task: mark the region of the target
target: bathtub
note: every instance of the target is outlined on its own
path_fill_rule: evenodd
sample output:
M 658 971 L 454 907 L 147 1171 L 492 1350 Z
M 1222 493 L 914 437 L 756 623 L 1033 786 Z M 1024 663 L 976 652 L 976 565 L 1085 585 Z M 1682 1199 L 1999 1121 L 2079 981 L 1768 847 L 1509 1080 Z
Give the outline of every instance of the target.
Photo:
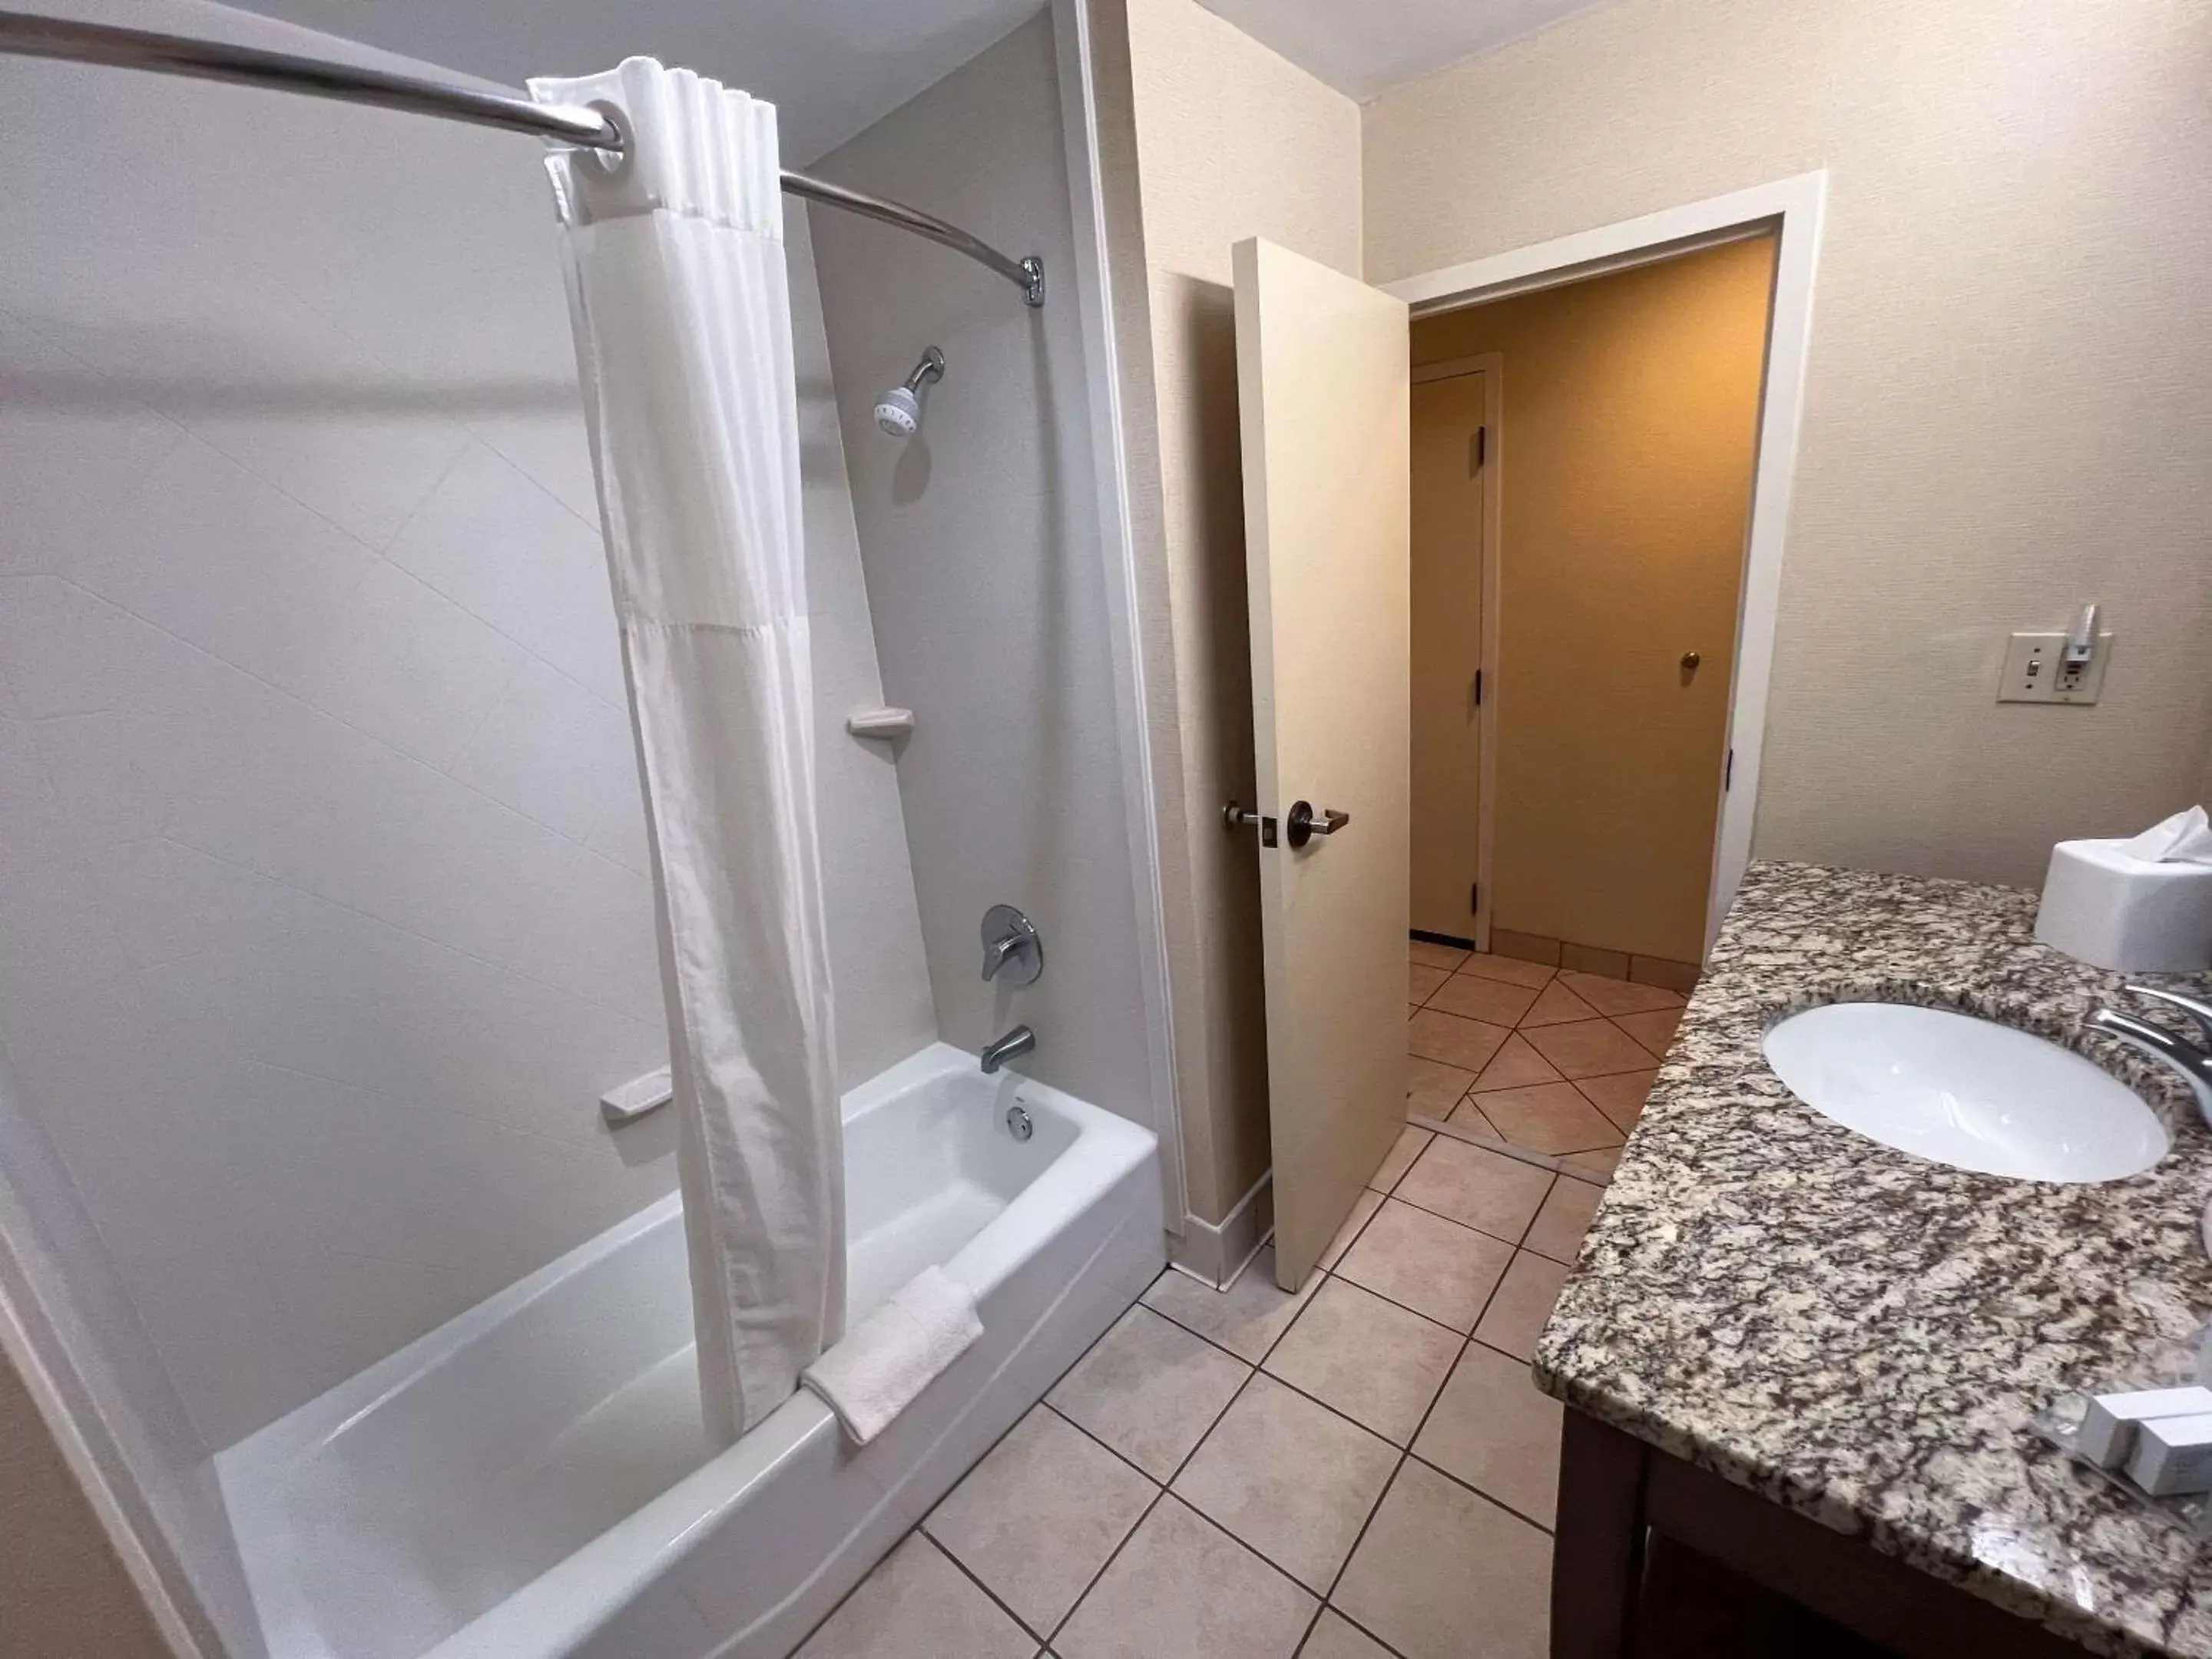
M 1010 1073 L 982 1076 L 975 1056 L 938 1043 L 855 1089 L 842 1101 L 848 1175 L 848 1323 L 932 1262 L 975 1291 L 985 1335 L 869 1447 L 854 1449 L 811 1394 L 796 1394 L 733 1447 L 712 1455 L 700 1426 L 681 1210 L 672 1194 L 219 1455 L 216 1468 L 273 1659 L 726 1659 L 784 1656 L 1142 1291 L 1164 1260 L 1155 1137 L 1124 1119 Z M 1018 1142 L 1004 1120 L 1015 1103 L 1030 1113 L 1033 1138 Z

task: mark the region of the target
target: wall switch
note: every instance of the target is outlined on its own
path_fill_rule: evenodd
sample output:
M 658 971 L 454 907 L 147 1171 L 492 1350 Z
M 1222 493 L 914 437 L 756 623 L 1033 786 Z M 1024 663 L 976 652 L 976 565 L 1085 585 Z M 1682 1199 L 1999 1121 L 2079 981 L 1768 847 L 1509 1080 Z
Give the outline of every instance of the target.
M 2097 702 L 2115 636 L 2110 632 L 2099 632 L 2090 661 L 2078 668 L 2069 668 L 2063 660 L 2068 636 L 2064 631 L 2018 632 L 2010 635 L 1997 701 L 2076 704 Z

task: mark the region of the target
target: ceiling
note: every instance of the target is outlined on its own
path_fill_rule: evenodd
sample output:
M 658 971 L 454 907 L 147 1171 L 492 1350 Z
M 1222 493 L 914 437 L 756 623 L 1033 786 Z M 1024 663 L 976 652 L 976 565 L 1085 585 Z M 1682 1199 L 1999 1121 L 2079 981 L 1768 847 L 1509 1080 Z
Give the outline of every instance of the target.
M 1610 0 L 1200 0 L 1209 9 L 1329 85 L 1363 102 L 1398 84 L 1498 46 Z
M 777 104 L 786 164 L 803 167 L 975 57 L 1041 9 L 1044 0 L 655 0 L 628 4 L 595 0 L 237 0 L 246 9 L 513 86 L 533 74 L 574 75 L 610 68 L 626 56 L 648 54 L 730 82 Z

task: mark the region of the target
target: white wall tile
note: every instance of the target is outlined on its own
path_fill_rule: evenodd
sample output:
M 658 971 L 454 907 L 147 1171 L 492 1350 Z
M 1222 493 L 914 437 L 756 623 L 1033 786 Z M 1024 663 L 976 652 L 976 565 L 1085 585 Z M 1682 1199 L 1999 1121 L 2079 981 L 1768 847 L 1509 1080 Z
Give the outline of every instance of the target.
M 597 531 L 488 447 L 473 442 L 387 550 L 392 561 L 611 702 L 619 703 L 624 694 L 604 555 Z
M 434 769 L 449 769 L 528 656 L 521 647 L 398 567 L 379 559 L 335 615 L 326 647 L 310 669 L 307 695 L 316 707 Z
M 647 868 L 635 748 L 627 713 L 534 657 L 524 663 L 453 769 L 455 776 L 525 815 L 642 873 Z

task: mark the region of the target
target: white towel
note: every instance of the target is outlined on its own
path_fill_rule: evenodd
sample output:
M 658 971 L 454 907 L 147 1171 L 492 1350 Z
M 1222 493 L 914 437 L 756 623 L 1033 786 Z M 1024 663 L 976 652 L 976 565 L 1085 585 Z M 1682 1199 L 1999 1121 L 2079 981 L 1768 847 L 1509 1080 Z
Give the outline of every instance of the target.
M 923 1271 L 801 1373 L 801 1381 L 830 1407 L 855 1443 L 868 1444 L 929 1382 L 950 1366 L 983 1333 L 972 1292 L 933 1266 Z

